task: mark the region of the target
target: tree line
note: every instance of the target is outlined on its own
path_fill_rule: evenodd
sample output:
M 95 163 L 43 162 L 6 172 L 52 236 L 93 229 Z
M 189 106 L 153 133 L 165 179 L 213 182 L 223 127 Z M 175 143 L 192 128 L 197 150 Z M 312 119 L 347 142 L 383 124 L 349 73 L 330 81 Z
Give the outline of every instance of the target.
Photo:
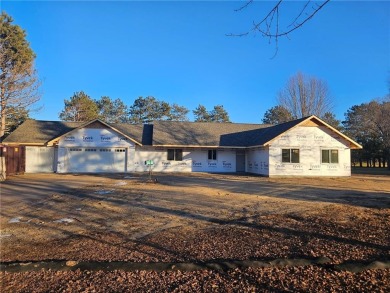
M 134 124 L 145 123 L 150 123 L 154 121 L 164 120 L 169 121 L 189 121 L 188 114 L 190 110 L 183 106 L 173 103 L 171 104 L 151 96 L 143 97 L 139 97 L 135 99 L 132 105 L 126 105 L 122 100 L 118 98 L 114 100 L 107 96 L 103 96 L 99 99 L 93 99 L 88 95 L 82 91 L 74 93 L 72 97 L 64 100 L 64 108 L 59 114 L 59 118 L 63 121 L 89 121 L 97 118 L 109 123 L 130 123 Z M 193 112 L 195 122 L 230 122 L 229 114 L 222 105 L 215 105 L 212 110 L 207 110 L 204 105 L 199 105 Z

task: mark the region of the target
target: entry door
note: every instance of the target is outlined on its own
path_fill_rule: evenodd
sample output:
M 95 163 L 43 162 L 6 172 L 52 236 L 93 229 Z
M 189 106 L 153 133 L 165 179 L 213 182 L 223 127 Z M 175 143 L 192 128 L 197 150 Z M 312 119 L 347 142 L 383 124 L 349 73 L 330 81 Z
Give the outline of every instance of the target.
M 236 151 L 236 172 L 245 172 L 245 151 Z

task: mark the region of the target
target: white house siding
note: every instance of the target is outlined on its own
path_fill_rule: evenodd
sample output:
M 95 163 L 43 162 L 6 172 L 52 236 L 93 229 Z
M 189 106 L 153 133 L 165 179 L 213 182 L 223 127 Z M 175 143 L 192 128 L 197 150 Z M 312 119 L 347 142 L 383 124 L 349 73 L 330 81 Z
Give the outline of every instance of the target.
M 350 155 L 350 150 L 347 145 L 347 141 L 324 127 L 308 127 L 300 126 L 287 132 L 271 143 L 269 147 L 269 176 L 351 176 Z M 294 149 L 296 148 L 300 150 L 300 163 L 282 163 L 282 149 Z M 326 163 L 321 163 L 321 153 L 322 149 L 337 149 L 339 156 L 339 162 L 334 164 Z
M 246 155 L 247 160 L 246 165 L 246 171 L 250 173 L 253 173 L 267 176 L 269 173 L 269 165 L 268 148 L 253 148 L 247 150 Z
M 109 128 L 84 128 L 73 131 L 59 140 L 58 149 L 57 173 L 88 172 L 123 172 L 132 171 L 132 165 L 130 160 L 134 157 L 134 143 Z
M 30 146 L 26 146 L 26 173 L 48 173 L 56 171 L 55 168 L 55 159 L 56 153 L 54 147 L 44 147 Z
M 223 173 L 227 172 L 236 172 L 236 150 L 232 149 L 217 149 L 217 155 L 216 160 L 208 160 L 208 149 L 204 148 L 195 150 L 191 153 L 192 165 L 192 172 L 219 172 Z
M 152 166 L 152 170 L 158 172 L 236 172 L 236 154 L 235 150 L 217 149 L 217 160 L 208 160 L 208 149 L 183 148 L 183 160 L 181 161 L 167 160 L 167 148 L 157 147 L 158 148 L 146 147 L 137 147 L 135 152 L 134 169 L 135 171 L 142 172 L 149 170 L 149 167 L 145 165 L 145 160 L 153 160 L 154 165 Z

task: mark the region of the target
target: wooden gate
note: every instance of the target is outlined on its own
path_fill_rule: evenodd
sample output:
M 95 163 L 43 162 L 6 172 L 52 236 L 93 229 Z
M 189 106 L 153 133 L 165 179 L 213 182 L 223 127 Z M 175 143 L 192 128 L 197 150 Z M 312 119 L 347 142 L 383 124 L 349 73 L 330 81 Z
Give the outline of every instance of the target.
M 0 155 L 1 157 L 5 157 L 6 175 L 24 174 L 25 170 L 25 147 L 23 146 L 2 146 L 0 149 Z

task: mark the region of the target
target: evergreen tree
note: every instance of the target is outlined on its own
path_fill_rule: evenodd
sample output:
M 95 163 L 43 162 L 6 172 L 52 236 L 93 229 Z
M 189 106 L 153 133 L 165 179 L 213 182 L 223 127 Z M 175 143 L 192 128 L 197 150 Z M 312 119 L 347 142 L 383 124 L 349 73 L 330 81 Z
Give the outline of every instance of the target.
M 188 109 L 183 106 L 179 106 L 179 105 L 174 103 L 171 107 L 168 119 L 166 120 L 173 121 L 188 121 L 188 119 L 187 115 L 189 111 Z
M 209 112 L 207 110 L 205 106 L 199 104 L 198 106 L 193 112 L 195 118 L 195 122 L 209 122 L 211 121 Z
M 69 100 L 65 99 L 64 102 L 64 108 L 59 115 L 59 118 L 63 121 L 84 121 L 86 122 L 95 119 L 99 118 L 99 111 L 98 107 L 96 103 L 93 99 L 82 91 L 80 92 L 76 92 Z
M 341 122 L 341 121 L 336 118 L 334 113 L 328 112 L 327 112 L 321 117 L 319 117 L 323 120 L 328 124 L 336 129 L 340 131 L 344 130 L 343 129 Z
M 97 105 L 99 112 L 99 119 L 109 123 L 123 123 L 127 122 L 128 109 L 127 107 L 122 100 L 118 98 L 118 99 L 113 100 L 109 97 L 107 96 L 103 96 L 98 100 L 94 101 Z
M 292 115 L 287 109 L 282 106 L 274 106 L 266 111 L 262 120 L 263 123 L 268 124 L 272 124 L 274 125 L 279 124 L 290 121 L 294 119 Z
M 209 117 L 212 122 L 230 122 L 229 116 L 227 112 L 224 108 L 223 105 L 216 105 L 210 113 Z
M 163 101 L 159 101 L 153 97 L 149 96 L 145 98 L 140 97 L 135 100 L 129 111 L 129 121 L 136 124 L 139 123 L 149 123 L 158 120 L 167 120 L 170 114 L 171 109 L 169 104 Z
M 208 111 L 205 106 L 201 105 L 198 105 L 198 106 L 193 112 L 195 118 L 195 122 L 231 122 L 228 114 L 226 110 L 224 109 L 223 105 L 218 105 L 214 106 L 212 111 Z

